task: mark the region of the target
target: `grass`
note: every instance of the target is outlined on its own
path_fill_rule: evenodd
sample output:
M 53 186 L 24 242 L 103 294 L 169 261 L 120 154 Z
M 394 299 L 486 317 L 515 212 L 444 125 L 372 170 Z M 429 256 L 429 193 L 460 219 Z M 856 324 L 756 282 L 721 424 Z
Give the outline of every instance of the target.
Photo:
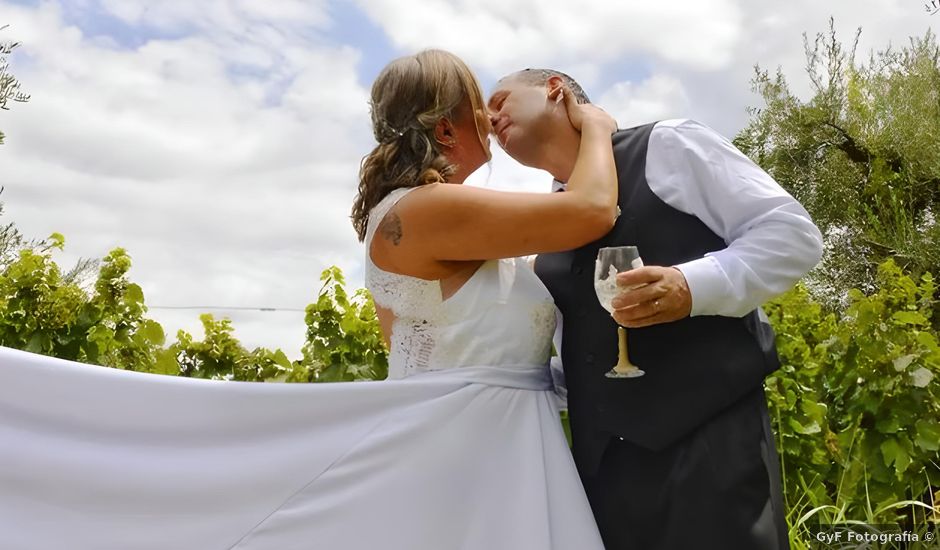
M 788 536 L 792 550 L 848 549 L 885 550 L 915 550 L 940 549 L 940 542 L 936 539 L 940 531 L 940 508 L 935 495 L 930 495 L 931 502 L 927 503 L 917 500 L 900 500 L 874 509 L 869 495 L 867 468 L 864 477 L 865 498 L 862 508 L 862 517 L 848 517 L 847 512 L 854 503 L 843 492 L 844 483 L 855 439 L 854 434 L 844 463 L 840 463 L 841 473 L 833 502 L 823 501 L 811 487 L 820 483 L 820 479 L 814 479 L 808 484 L 799 472 L 787 473 L 782 438 L 778 442 L 780 455 L 789 530 Z M 920 540 L 916 541 L 846 541 L 849 532 L 877 535 L 881 533 L 896 533 L 901 529 L 897 514 L 904 510 L 910 520 L 904 529 L 922 539 L 925 535 L 934 537 L 931 541 Z M 826 539 L 825 533 L 834 536 L 837 531 L 842 531 L 842 540 Z M 789 502 L 790 494 L 800 494 L 797 502 Z M 799 483 L 799 491 L 795 492 L 790 489 L 792 483 Z

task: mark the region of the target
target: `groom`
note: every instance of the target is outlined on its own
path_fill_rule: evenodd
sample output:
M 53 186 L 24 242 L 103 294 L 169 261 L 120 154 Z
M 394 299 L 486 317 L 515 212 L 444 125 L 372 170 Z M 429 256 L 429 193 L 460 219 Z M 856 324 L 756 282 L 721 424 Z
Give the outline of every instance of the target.
M 779 367 L 773 332 L 758 306 L 789 288 L 821 259 L 821 235 L 804 209 L 769 176 L 720 135 L 692 120 L 669 120 L 615 132 L 613 145 L 619 180 L 620 217 L 609 235 L 574 251 L 538 255 L 534 269 L 550 291 L 563 317 L 561 354 L 567 382 L 574 457 L 608 550 L 788 549 L 779 465 L 762 386 L 764 377 Z M 554 176 L 555 191 L 563 191 L 577 156 L 581 136 L 570 125 L 563 105 L 547 99 L 552 90 L 565 84 L 581 102 L 589 101 L 580 86 L 568 76 L 553 70 L 527 69 L 501 79 L 488 103 L 496 137 L 508 154 L 524 165 L 544 169 Z M 617 275 L 622 292 L 615 300 L 613 319 L 598 303 L 593 286 L 594 263 L 599 247 L 635 245 L 647 266 Z M 617 323 L 628 328 L 629 358 L 647 373 L 641 378 L 609 379 L 603 375 L 617 362 Z

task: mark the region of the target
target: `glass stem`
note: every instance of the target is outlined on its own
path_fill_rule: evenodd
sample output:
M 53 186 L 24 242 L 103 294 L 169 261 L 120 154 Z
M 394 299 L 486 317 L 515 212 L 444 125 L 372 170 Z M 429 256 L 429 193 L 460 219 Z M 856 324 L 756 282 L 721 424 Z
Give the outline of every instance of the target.
M 618 326 L 619 355 L 617 364 L 615 368 L 619 370 L 635 367 L 630 361 L 628 355 L 627 333 L 625 327 Z

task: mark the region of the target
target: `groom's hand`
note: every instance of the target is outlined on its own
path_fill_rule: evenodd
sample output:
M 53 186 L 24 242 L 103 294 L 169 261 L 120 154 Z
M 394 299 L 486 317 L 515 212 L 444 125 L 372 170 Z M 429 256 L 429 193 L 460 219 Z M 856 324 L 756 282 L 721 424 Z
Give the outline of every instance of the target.
M 637 328 L 675 321 L 687 317 L 691 311 L 692 301 L 687 281 L 679 269 L 672 267 L 646 266 L 617 274 L 617 282 L 622 290 L 612 302 L 614 309 L 613 317 L 616 322 L 627 328 Z

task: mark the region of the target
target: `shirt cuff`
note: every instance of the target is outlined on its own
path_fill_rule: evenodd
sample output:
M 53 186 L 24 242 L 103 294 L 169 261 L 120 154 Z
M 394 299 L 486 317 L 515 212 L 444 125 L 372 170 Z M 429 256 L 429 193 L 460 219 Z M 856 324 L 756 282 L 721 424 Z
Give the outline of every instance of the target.
M 721 310 L 721 306 L 729 297 L 729 286 L 726 276 L 717 259 L 709 256 L 674 266 L 682 272 L 688 285 L 692 300 L 692 304 L 690 316 L 718 315 Z

